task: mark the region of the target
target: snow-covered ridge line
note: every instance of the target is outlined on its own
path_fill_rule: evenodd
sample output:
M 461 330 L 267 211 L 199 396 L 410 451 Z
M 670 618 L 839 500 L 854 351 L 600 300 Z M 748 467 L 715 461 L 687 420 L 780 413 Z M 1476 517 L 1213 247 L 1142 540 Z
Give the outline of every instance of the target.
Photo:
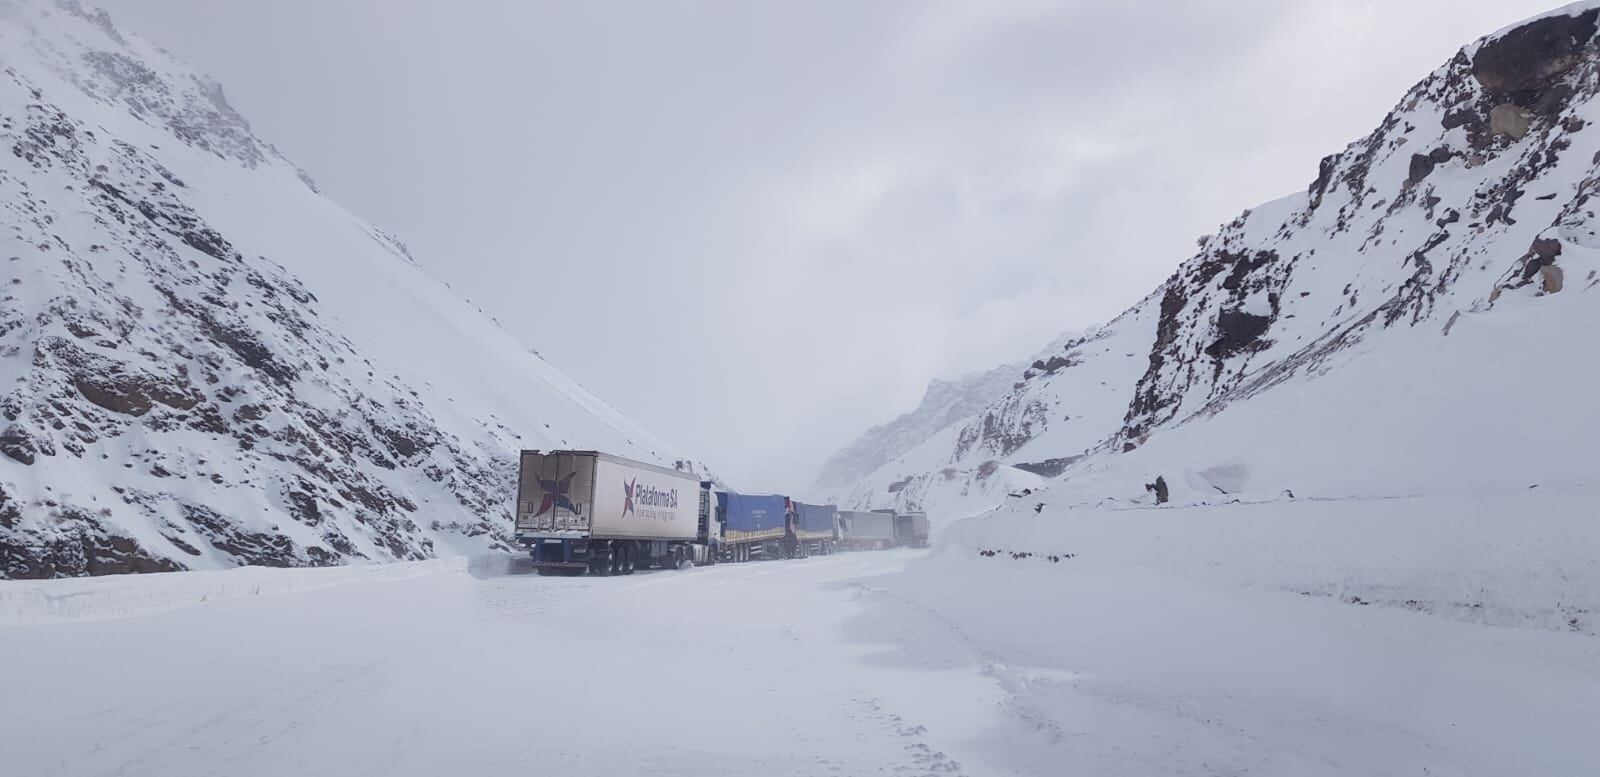
M 1576 16 L 1593 9 L 1600 8 L 1600 0 L 1580 0 L 1568 4 L 1503 27 L 1479 39 L 1467 47 L 1465 51 L 1470 54 L 1476 53 L 1477 49 L 1484 43 L 1504 37 L 1508 33 L 1527 26 L 1531 23 L 1558 16 Z

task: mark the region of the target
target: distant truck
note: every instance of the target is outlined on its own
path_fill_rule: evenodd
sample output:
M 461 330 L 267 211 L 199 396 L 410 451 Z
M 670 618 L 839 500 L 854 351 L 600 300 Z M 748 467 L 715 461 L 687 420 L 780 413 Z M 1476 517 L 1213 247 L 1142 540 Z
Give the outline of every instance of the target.
M 817 505 L 795 502 L 797 547 L 799 557 L 832 554 L 839 540 L 839 511 L 835 505 Z
M 595 451 L 522 451 L 514 528 L 516 541 L 528 550 L 540 575 L 563 574 L 625 575 L 652 566 L 676 567 L 714 562 L 722 530 L 712 514 L 710 485 L 691 474 Z
M 896 544 L 904 547 L 921 548 L 929 548 L 929 523 L 925 512 L 911 512 L 909 513 L 898 513 L 894 515 L 894 531 Z
M 791 555 L 789 549 L 796 540 L 794 529 L 796 519 L 792 502 L 787 496 L 772 494 L 747 494 L 719 490 L 716 494 L 716 519 L 723 529 L 721 540 L 721 555 L 724 560 L 736 562 L 748 561 L 758 558 L 782 558 Z
M 850 511 L 841 511 L 839 515 L 844 547 L 855 550 L 882 550 L 895 544 L 895 525 L 893 513 Z

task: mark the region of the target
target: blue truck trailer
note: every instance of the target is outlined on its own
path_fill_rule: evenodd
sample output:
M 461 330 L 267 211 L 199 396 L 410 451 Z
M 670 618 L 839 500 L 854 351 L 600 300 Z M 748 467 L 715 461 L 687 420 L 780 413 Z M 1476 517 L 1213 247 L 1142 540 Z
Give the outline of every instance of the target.
M 798 554 L 802 557 L 813 555 L 821 555 L 833 553 L 839 540 L 839 511 L 835 505 L 817 505 L 795 502 L 796 520 L 796 534 Z
M 718 491 L 717 496 L 717 517 L 723 528 L 721 543 L 721 555 L 723 559 L 736 562 L 748 561 L 757 558 L 782 558 L 792 554 L 790 550 L 796 540 L 795 531 L 796 518 L 792 501 L 787 496 L 772 494 L 748 494 L 724 491 Z

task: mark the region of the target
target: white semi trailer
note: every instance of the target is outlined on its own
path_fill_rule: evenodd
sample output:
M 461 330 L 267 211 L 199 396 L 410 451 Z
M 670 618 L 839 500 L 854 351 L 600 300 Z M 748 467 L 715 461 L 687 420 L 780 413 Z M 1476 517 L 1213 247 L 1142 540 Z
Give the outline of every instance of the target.
M 517 542 L 528 549 L 539 574 L 627 575 L 639 568 L 714 563 L 715 547 L 723 534 L 712 509 L 710 485 L 691 474 L 595 451 L 522 451 L 514 528 Z
M 891 547 L 895 544 L 895 517 L 893 511 L 881 512 L 839 511 L 845 546 L 857 550 L 879 550 Z

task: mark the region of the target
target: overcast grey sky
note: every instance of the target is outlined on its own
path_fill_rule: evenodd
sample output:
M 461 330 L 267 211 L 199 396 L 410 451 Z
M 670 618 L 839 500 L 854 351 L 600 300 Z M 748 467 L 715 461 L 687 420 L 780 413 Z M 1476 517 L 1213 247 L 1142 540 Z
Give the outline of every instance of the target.
M 868 2 L 492 2 L 488 0 L 102 0 L 118 21 L 216 77 L 260 134 L 309 171 L 332 198 L 405 239 L 423 264 L 610 403 L 746 488 L 803 490 L 828 454 L 916 403 L 930 378 L 951 377 L 1030 355 L 1058 334 L 1109 318 L 1142 297 L 1193 251 L 1195 239 L 1250 206 L 1307 186 L 1320 158 L 1370 130 L 1406 89 L 1471 39 L 1557 4 L 1551 0 L 1272 0 Z M 683 339 L 698 344 L 701 364 L 664 367 L 656 356 Z

